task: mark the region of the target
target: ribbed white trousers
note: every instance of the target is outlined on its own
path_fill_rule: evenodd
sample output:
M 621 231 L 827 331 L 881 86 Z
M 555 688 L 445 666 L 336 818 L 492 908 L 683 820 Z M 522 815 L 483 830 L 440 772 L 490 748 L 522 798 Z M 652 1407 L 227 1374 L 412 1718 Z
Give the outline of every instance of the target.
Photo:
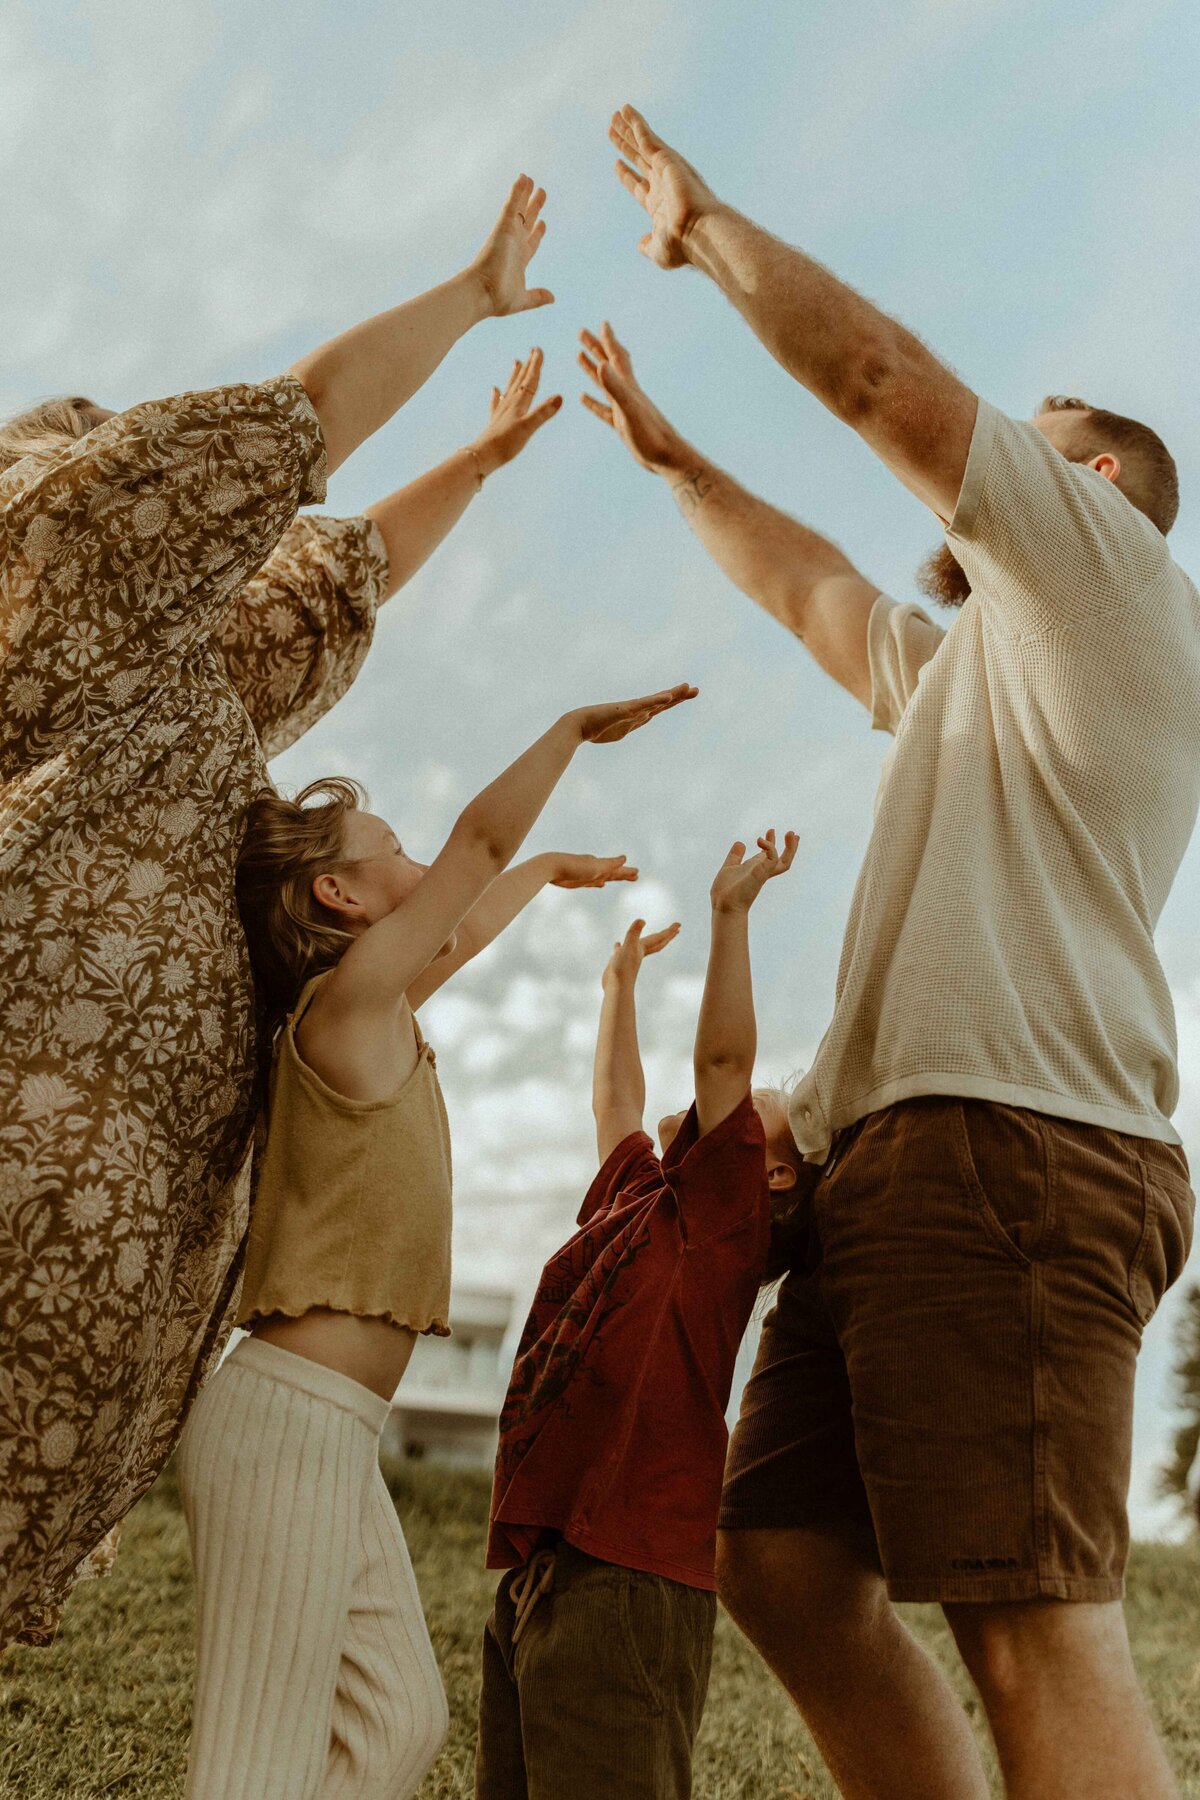
M 201 1800 L 399 1800 L 413 1793 L 444 1743 L 448 1708 L 403 1534 L 378 1465 L 378 1440 L 389 1404 L 348 1377 L 252 1337 L 238 1344 L 203 1389 L 188 1419 L 179 1448 L 179 1479 L 196 1575 L 196 1679 L 186 1796 Z

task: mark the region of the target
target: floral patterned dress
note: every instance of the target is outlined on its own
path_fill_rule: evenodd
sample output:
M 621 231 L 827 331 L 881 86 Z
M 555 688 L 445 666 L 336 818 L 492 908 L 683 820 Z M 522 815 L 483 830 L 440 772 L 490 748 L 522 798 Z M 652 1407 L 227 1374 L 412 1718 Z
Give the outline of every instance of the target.
M 51 457 L 25 458 L 0 478 L 0 1641 L 47 1642 L 75 1577 L 166 1462 L 198 1386 L 229 1335 L 246 1231 L 257 1053 L 252 981 L 233 895 L 236 854 L 247 801 L 268 782 L 265 758 L 289 745 L 345 691 L 365 656 L 388 566 L 381 536 L 367 519 L 295 518 L 298 506 L 324 497 L 324 450 L 317 418 L 300 384 L 287 377 L 135 406 Z

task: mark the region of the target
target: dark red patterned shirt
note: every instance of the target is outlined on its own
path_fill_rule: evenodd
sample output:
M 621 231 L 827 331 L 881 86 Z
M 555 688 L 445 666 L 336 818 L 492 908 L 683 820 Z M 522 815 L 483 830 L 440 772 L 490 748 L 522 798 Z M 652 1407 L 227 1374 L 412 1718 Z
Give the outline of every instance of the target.
M 560 1533 L 586 1554 L 704 1588 L 713 1589 L 718 1507 L 727 1442 L 725 1417 L 737 1351 L 757 1296 L 768 1247 L 769 1201 L 762 1125 L 748 1095 L 717 1128 L 699 1139 L 694 1105 L 661 1163 L 645 1133 L 634 1133 L 615 1148 L 597 1174 L 578 1216 L 579 1231 L 545 1266 L 519 1348 L 501 1419 L 487 1558 L 489 1568 L 521 1565 L 547 1533 Z

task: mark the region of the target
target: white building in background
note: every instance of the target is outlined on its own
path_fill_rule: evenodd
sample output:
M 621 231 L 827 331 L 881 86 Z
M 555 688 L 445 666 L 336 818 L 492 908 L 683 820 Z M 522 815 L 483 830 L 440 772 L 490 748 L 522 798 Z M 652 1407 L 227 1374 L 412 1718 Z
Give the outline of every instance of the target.
M 494 1460 L 498 1439 L 498 1419 L 527 1311 L 529 1295 L 519 1299 L 513 1288 L 463 1284 L 452 1288 L 449 1316 L 451 1337 L 419 1336 L 383 1434 L 383 1448 L 392 1453 L 465 1466 L 489 1467 Z

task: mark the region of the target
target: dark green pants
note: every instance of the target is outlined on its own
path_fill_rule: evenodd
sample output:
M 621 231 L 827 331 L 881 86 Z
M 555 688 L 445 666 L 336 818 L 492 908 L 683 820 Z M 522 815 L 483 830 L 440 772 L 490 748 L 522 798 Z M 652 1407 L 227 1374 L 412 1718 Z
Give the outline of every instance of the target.
M 512 1641 L 515 1608 L 510 1593 L 515 1570 L 501 1577 L 492 1616 L 485 1627 L 476 1772 L 476 1800 L 676 1800 L 690 1797 L 692 1753 L 702 1714 L 710 1671 L 716 1604 L 713 1593 L 594 1559 L 560 1540 L 556 1550 L 552 1589 L 539 1599 L 516 1646 Z

